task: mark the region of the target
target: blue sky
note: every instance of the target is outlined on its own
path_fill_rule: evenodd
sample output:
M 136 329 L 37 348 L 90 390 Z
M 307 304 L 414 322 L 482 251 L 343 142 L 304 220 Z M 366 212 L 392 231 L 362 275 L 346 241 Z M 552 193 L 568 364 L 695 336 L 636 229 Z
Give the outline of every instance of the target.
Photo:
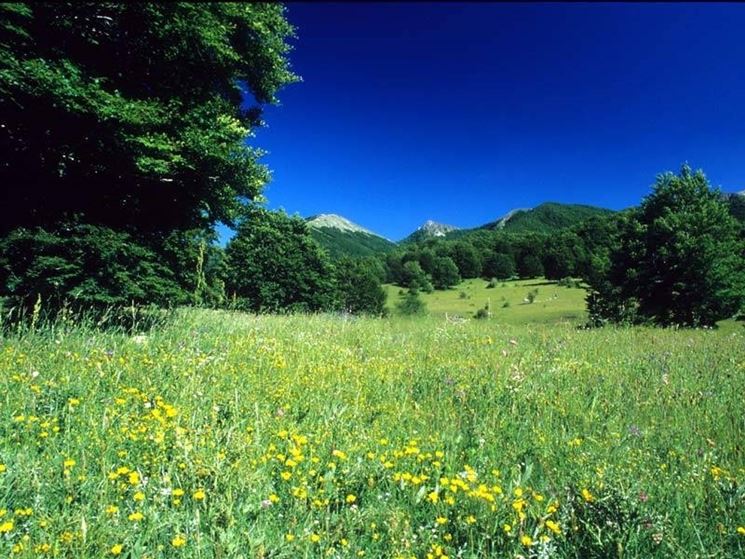
M 481 225 L 516 207 L 531 207 L 545 201 L 591 204 L 616 209 L 638 204 L 660 171 L 677 170 L 684 161 L 704 170 L 712 183 L 730 192 L 745 189 L 745 4 L 681 4 L 321 3 L 288 3 L 287 18 L 298 28 L 290 63 L 304 81 L 279 91 L 280 106 L 266 108 L 264 119 L 269 125 L 248 142 L 270 152 L 264 158 L 274 175 L 264 192 L 269 207 L 305 217 L 318 213 L 338 213 L 393 240 L 400 240 L 428 218 L 466 228 Z

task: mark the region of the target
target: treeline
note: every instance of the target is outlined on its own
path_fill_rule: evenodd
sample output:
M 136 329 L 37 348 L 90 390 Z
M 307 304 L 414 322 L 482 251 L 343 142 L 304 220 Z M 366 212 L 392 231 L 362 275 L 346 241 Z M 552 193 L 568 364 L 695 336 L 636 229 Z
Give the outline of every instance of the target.
M 470 232 L 467 236 L 455 240 L 431 239 L 401 247 L 384 256 L 387 282 L 409 287 L 414 284 L 424 291 L 453 287 L 463 279 L 478 278 L 504 280 L 514 278 L 527 278 L 544 277 L 553 281 L 568 277 L 586 277 L 592 274 L 594 256 L 608 251 L 622 214 L 611 214 L 607 216 L 594 216 L 570 228 L 550 232 L 511 232 L 500 230 L 482 230 Z

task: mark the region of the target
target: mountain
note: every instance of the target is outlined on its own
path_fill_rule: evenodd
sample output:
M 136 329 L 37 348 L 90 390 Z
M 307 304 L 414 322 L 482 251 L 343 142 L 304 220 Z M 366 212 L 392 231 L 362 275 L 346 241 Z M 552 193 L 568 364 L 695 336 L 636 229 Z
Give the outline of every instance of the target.
M 361 257 L 387 251 L 395 247 L 395 243 L 369 230 L 364 228 L 341 216 L 333 214 L 320 214 L 306 218 L 306 222 L 310 229 L 311 235 L 320 245 L 328 251 L 331 257 L 336 258 L 346 256 Z
M 498 220 L 485 225 L 478 229 L 502 229 L 506 231 L 521 232 L 548 232 L 568 228 L 594 216 L 606 216 L 614 212 L 608 209 L 585 205 L 548 202 L 531 209 L 519 209 L 513 210 Z
M 459 230 L 459 228 L 454 226 L 440 223 L 430 220 L 428 220 L 415 231 L 400 242 L 400 244 L 417 242 L 429 239 L 446 237 L 450 234 Z

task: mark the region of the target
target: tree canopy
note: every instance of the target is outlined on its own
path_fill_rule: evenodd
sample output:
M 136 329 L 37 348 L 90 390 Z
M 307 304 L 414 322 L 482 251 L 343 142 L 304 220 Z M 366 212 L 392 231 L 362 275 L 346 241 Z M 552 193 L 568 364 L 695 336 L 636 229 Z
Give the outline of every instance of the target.
M 288 42 L 294 30 L 284 17 L 282 5 L 271 3 L 178 3 L 40 2 L 0 4 L 0 151 L 4 155 L 0 167 L 0 206 L 5 209 L 0 234 L 20 226 L 46 225 L 74 215 L 89 223 L 144 233 L 208 227 L 218 221 L 232 223 L 247 200 L 255 199 L 268 177 L 268 171 L 258 160 L 262 152 L 243 142 L 260 122 L 261 106 L 274 102 L 278 88 L 297 79 L 287 64 Z
M 702 171 L 693 172 L 688 166 L 683 166 L 679 174 L 666 173 L 659 176 L 651 194 L 645 198 L 637 210 L 630 213 L 621 225 L 617 245 L 610 253 L 605 271 L 593 278 L 588 304 L 591 318 L 596 321 L 652 322 L 663 325 L 712 326 L 717 321 L 734 315 L 745 306 L 745 243 L 741 237 L 739 225 L 729 212 L 719 193 L 712 190 Z

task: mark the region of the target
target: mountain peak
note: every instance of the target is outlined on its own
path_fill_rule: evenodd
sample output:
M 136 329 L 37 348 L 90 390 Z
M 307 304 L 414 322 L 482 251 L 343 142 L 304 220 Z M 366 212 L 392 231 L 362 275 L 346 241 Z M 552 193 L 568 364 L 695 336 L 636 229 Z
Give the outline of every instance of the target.
M 356 232 L 377 236 L 379 236 L 371 231 L 358 225 L 342 216 L 335 214 L 319 214 L 305 219 L 309 226 L 317 228 L 331 228 L 343 231 Z
M 417 229 L 417 231 L 420 231 L 430 236 L 437 237 L 441 237 L 445 236 L 448 232 L 453 231 L 458 229 L 458 227 L 437 222 L 433 220 L 427 220 L 424 224 Z

